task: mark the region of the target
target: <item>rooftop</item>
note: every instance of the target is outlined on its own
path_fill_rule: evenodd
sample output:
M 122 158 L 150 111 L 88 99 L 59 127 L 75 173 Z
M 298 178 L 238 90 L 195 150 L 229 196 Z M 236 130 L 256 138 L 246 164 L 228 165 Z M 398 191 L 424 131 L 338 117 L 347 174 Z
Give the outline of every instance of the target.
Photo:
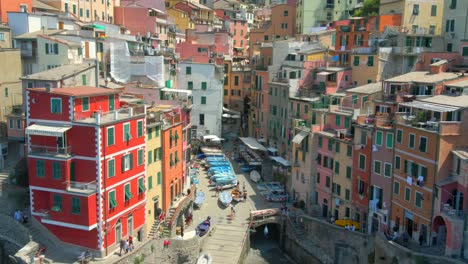
M 454 96 L 439 95 L 435 96 L 420 100 L 421 101 L 436 104 L 451 106 L 459 107 L 468 108 L 468 95 Z
M 46 10 L 54 11 L 58 11 L 60 10 L 56 8 L 46 4 L 38 0 L 33 0 L 33 8 L 36 8 Z
M 452 87 L 467 88 L 468 86 L 468 80 L 462 80 L 462 81 L 451 83 L 446 85 Z
M 40 80 L 55 81 L 59 81 L 87 70 L 95 67 L 95 65 L 91 63 L 85 63 L 81 64 L 73 64 L 65 65 L 55 68 L 26 76 L 19 78 L 25 80 Z
M 74 46 L 75 47 L 81 47 L 81 44 L 79 43 L 72 42 L 62 39 L 50 36 L 42 35 L 38 35 L 38 37 L 44 38 L 52 41 L 66 45 L 70 47 Z
M 371 83 L 367 84 L 346 90 L 346 92 L 358 93 L 367 94 L 371 94 L 375 93 L 380 92 L 382 91 L 382 87 L 381 83 Z
M 38 36 L 42 35 L 44 36 L 53 35 L 61 32 L 65 30 L 39 30 L 39 31 L 24 33 L 13 38 L 16 39 L 36 39 Z
M 431 74 L 426 71 L 415 71 L 392 78 L 386 80 L 386 82 L 411 82 L 430 83 L 434 83 L 443 81 L 456 79 L 460 77 L 460 73 L 442 72 L 443 73 Z
M 105 95 L 110 94 L 114 94 L 119 93 L 119 92 L 112 89 L 100 88 L 88 86 L 79 86 L 75 87 L 55 88 L 51 88 L 49 93 L 59 95 L 72 96 L 76 97 L 91 96 Z M 31 91 L 42 92 L 47 93 L 48 91 L 44 88 L 28 88 L 27 90 Z

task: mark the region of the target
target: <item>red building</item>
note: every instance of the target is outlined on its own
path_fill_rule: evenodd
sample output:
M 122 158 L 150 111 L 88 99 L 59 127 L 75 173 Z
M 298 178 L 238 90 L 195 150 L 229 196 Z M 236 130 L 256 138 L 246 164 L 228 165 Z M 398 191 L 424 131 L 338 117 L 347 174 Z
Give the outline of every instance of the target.
M 26 93 L 27 111 L 27 135 L 31 212 L 32 216 L 61 241 L 91 250 L 99 256 L 109 255 L 118 248 L 120 239 L 130 236 L 140 237 L 145 219 L 145 130 L 145 107 L 121 107 L 118 91 L 108 89 L 91 87 L 50 88 L 29 88 Z

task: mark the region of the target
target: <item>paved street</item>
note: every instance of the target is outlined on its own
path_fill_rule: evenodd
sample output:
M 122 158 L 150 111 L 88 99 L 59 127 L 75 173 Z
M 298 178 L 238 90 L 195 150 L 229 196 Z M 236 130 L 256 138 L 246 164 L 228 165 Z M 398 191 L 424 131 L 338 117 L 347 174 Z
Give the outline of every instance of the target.
M 212 225 L 215 230 L 211 236 L 207 237 L 203 250 L 211 255 L 213 259 L 213 263 L 237 263 L 241 253 L 244 239 L 247 234 L 248 237 L 248 223 L 251 210 L 258 210 L 275 207 L 280 207 L 281 203 L 272 203 L 266 202 L 256 188 L 255 184 L 249 178 L 248 173 L 245 174 L 236 172 L 237 178 L 240 182 L 240 188 L 245 182 L 245 187 L 248 193 L 248 197 L 247 202 L 231 202 L 235 204 L 236 212 L 236 216 L 233 220 L 229 217 L 230 213 L 230 208 L 226 208 L 218 202 L 218 197 L 216 196 L 214 187 L 208 185 L 208 179 L 205 171 L 200 170 L 199 177 L 200 183 L 198 187 L 198 191 L 203 191 L 206 195 L 206 199 L 201 209 L 194 211 L 194 220 L 191 226 L 186 228 L 187 234 L 191 234 L 195 227 L 209 215 L 212 219 Z M 233 168 L 237 168 L 236 162 L 232 161 Z M 231 143 L 224 146 L 230 149 Z M 190 238 L 185 235 L 185 239 Z

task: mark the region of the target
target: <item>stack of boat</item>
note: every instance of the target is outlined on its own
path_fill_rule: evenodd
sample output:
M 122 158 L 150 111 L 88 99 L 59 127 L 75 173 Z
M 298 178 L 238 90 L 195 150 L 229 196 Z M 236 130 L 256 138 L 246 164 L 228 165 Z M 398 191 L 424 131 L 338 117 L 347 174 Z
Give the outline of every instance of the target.
M 208 168 L 208 175 L 213 183 L 218 186 L 222 189 L 226 189 L 231 188 L 237 185 L 237 180 L 229 161 L 225 156 L 206 156 L 206 164 Z
M 199 181 L 197 177 L 198 175 L 198 169 L 196 168 L 190 168 L 189 172 L 189 176 L 190 178 L 191 184 L 199 184 Z
M 258 183 L 257 186 L 258 190 L 260 190 L 262 195 L 264 196 L 267 201 L 274 202 L 286 202 L 289 198 L 287 193 L 285 192 L 284 185 L 278 182 L 269 182 L 267 183 Z

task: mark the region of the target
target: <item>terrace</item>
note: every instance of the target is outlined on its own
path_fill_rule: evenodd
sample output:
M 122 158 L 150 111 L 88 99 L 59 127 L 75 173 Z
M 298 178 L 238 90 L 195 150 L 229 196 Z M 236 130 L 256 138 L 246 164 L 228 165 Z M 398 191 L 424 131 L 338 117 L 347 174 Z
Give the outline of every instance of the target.
M 146 113 L 146 106 L 142 105 L 141 106 L 129 107 L 123 107 L 119 109 L 113 111 L 105 112 L 100 111 L 96 111 L 90 116 L 88 113 L 76 112 L 75 111 L 73 121 L 82 123 L 95 124 L 99 125 L 117 121 L 122 120 L 128 119 L 133 117 L 145 115 Z

